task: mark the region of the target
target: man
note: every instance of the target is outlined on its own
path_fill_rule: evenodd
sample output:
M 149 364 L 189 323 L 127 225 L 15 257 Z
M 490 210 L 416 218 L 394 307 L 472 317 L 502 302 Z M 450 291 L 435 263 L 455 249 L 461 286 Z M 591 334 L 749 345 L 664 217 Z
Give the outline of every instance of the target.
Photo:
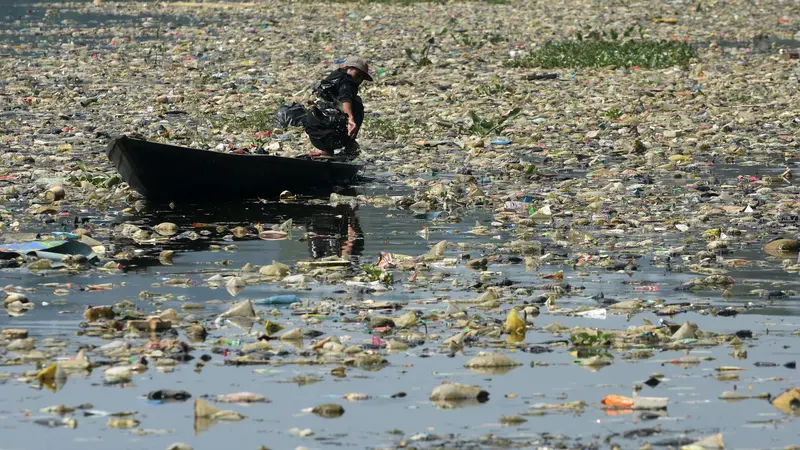
M 362 100 L 358 95 L 358 88 L 365 81 L 373 81 L 369 71 L 369 66 L 363 58 L 356 56 L 352 56 L 345 59 L 340 68 L 334 70 L 324 79 L 318 83 L 312 92 L 319 97 L 316 105 L 308 110 L 305 126 L 305 130 L 314 146 L 330 156 L 335 149 L 344 147 L 346 153 L 354 153 L 358 147 L 356 140 L 364 118 L 364 108 Z

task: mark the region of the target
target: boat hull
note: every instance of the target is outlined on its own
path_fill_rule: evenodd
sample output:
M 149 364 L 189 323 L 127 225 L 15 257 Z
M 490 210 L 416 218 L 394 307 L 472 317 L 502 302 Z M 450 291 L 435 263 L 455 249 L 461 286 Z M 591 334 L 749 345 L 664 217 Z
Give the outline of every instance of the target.
M 136 191 L 151 200 L 171 201 L 186 200 L 199 201 L 225 199 L 238 199 L 275 196 L 286 190 L 296 193 L 309 193 L 329 190 L 335 186 L 346 186 L 352 184 L 362 166 L 350 163 L 327 160 L 298 159 L 264 155 L 241 155 L 189 148 L 135 139 L 123 136 L 111 142 L 107 149 L 107 155 L 125 181 Z

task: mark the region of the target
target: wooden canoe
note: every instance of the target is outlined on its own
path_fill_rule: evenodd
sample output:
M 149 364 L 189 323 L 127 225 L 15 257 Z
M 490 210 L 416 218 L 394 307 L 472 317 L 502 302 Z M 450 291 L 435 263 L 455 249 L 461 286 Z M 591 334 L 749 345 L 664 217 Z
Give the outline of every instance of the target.
M 296 193 L 309 193 L 329 190 L 335 186 L 347 186 L 353 183 L 362 165 L 338 161 L 281 157 L 265 155 L 241 155 L 169 145 L 121 136 L 110 143 L 106 152 L 123 179 L 136 191 L 151 200 L 166 201 L 180 200 L 200 202 L 215 199 L 239 199 L 275 196 L 286 190 Z

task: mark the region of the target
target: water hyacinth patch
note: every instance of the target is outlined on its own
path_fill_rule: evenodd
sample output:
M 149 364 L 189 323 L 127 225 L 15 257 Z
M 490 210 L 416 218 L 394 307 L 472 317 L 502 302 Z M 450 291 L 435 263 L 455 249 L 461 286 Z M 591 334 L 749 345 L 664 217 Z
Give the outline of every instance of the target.
M 599 39 L 580 40 L 547 41 L 528 56 L 521 59 L 509 61 L 507 65 L 511 67 L 552 69 L 559 68 L 603 68 L 638 67 L 648 69 L 655 69 L 686 65 L 698 57 L 697 50 L 689 44 L 681 41 L 631 40 L 622 41 Z

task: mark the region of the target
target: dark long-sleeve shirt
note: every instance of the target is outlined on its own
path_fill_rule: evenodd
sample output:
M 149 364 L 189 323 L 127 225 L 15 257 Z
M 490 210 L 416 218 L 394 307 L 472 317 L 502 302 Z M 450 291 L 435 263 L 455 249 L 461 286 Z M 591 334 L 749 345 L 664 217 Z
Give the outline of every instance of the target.
M 341 103 L 350 102 L 353 107 L 354 120 L 359 127 L 363 121 L 364 115 L 364 108 L 363 103 L 358 95 L 358 86 L 353 78 L 347 74 L 346 70 L 340 68 L 332 71 L 324 80 L 331 83 L 331 88 L 325 91 L 327 95 L 321 95 L 324 100 Z

